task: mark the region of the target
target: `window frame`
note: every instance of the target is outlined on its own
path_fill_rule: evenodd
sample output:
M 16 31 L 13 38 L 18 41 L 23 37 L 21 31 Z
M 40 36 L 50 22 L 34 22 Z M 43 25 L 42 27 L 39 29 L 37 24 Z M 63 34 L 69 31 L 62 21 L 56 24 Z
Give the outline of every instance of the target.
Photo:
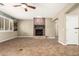
M 14 20 L 1 15 L 0 14 L 0 18 L 3 18 L 4 22 L 3 20 L 3 29 L 0 29 L 0 32 L 13 32 L 14 30 Z M 6 27 L 5 22 L 6 20 L 9 21 L 8 27 L 9 25 L 8 30 L 5 29 L 5 25 Z M 10 23 L 12 23 L 12 30 L 9 28 L 11 27 Z M 1 26 L 2 26 L 2 25 L 1 24 Z

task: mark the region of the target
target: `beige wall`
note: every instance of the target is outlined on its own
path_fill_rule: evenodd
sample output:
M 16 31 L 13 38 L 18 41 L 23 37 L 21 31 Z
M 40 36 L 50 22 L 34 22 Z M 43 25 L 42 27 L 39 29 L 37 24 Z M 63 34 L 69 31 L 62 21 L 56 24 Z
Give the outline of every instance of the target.
M 59 18 L 58 21 L 58 40 L 63 43 L 66 43 L 66 23 L 65 18 L 65 14 L 59 14 L 61 15 L 57 18 Z
M 33 36 L 33 20 L 21 20 L 19 21 L 18 22 L 18 36 Z M 49 37 L 55 37 L 55 23 L 51 21 L 52 19 L 51 18 L 47 18 L 46 21 L 45 25 L 46 23 L 45 29 L 45 33 L 46 31 L 45 35 Z
M 18 35 L 21 36 L 33 36 L 33 20 L 26 20 L 28 21 L 24 20 L 20 20 L 19 22 L 18 20 Z
M 16 31 L 14 32 L 0 32 L 0 42 L 6 41 L 17 37 L 17 32 Z
M 74 15 L 78 15 L 79 17 L 79 6 L 73 10 L 73 11 L 69 13 L 67 14 Z
M 46 30 L 45 28 L 46 36 L 51 37 L 55 37 L 56 33 L 55 24 L 56 23 L 52 21 L 52 18 L 47 18 L 45 22 L 46 26 L 45 25 Z

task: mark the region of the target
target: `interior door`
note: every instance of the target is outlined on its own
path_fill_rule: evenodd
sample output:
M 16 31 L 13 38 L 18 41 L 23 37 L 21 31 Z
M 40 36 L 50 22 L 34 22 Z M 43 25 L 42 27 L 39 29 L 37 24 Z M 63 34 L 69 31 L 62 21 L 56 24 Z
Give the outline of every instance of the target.
M 78 44 L 78 33 L 79 29 L 78 22 L 78 16 L 74 15 L 70 15 L 66 16 L 66 38 L 67 44 Z

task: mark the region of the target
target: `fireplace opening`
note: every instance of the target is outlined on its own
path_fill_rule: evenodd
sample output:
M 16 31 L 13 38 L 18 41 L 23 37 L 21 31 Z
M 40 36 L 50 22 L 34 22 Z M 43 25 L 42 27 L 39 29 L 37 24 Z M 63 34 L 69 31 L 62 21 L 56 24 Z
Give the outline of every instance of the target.
M 37 36 L 45 36 L 45 26 L 43 25 L 34 25 L 34 35 Z
M 43 29 L 36 29 L 35 31 L 35 35 L 38 36 L 43 36 Z

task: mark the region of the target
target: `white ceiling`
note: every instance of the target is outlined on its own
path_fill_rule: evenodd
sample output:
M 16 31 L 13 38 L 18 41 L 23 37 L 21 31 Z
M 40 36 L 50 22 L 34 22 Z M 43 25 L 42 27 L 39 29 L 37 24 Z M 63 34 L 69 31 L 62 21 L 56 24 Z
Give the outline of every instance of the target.
M 10 15 L 16 18 L 25 20 L 26 19 L 31 19 L 35 17 L 47 17 L 45 18 L 51 17 L 52 18 L 53 17 L 67 5 L 66 3 L 27 3 L 29 4 L 37 7 L 36 8 L 35 10 L 34 10 L 27 7 L 28 9 L 27 13 L 26 11 L 25 13 L 24 8 L 20 7 L 14 7 L 12 6 L 20 3 L 8 3 L 10 4 L 5 3 L 6 6 L 0 6 L 0 10 L 8 14 L 9 15 Z

